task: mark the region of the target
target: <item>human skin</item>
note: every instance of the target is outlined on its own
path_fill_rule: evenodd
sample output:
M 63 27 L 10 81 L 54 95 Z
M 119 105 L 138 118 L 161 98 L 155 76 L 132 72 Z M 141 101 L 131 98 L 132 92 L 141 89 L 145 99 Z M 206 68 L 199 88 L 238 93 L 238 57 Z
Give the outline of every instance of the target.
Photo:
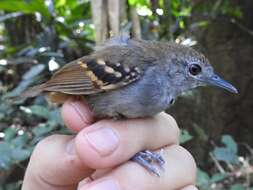
M 73 100 L 68 100 L 63 106 L 61 111 L 63 119 L 67 127 L 76 133 L 76 135 L 53 135 L 44 139 L 36 146 L 29 163 L 26 171 L 23 183 L 22 190 L 72 190 L 76 189 L 81 190 L 152 190 L 195 190 L 196 165 L 194 160 L 189 152 L 179 145 L 179 129 L 174 119 L 169 115 L 165 113 L 161 113 L 153 117 L 149 118 L 123 120 L 119 121 L 113 120 L 106 120 L 94 121 L 92 113 L 84 102 Z M 161 177 L 155 176 L 136 163 L 128 160 L 136 153 L 146 149 L 158 151 L 163 148 L 163 157 L 166 162 L 163 170 L 160 171 Z

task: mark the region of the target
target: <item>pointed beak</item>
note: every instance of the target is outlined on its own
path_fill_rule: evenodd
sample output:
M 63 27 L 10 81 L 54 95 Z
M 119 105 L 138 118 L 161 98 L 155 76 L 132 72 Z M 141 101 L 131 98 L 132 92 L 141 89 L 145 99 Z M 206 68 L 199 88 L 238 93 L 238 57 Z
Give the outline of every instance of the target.
M 238 90 L 232 85 L 218 76 L 219 75 L 213 74 L 206 82 L 211 85 L 217 86 L 225 89 L 233 93 L 238 93 Z

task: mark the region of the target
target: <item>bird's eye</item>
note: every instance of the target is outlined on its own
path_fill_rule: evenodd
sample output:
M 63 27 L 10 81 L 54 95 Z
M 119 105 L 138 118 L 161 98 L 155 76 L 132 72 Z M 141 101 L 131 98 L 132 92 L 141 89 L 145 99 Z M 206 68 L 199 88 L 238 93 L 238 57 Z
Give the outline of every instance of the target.
M 193 76 L 194 76 L 198 75 L 201 71 L 201 67 L 197 64 L 192 64 L 191 66 L 190 64 L 189 71 Z

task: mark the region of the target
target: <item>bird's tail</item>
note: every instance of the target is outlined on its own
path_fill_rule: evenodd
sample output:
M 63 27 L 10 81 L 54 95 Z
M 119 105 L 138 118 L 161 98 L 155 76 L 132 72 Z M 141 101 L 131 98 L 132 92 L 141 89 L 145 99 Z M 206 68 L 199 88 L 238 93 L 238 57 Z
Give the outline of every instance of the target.
M 23 99 L 24 98 L 28 98 L 37 96 L 43 92 L 45 88 L 45 83 L 43 84 L 41 84 L 30 88 L 26 90 L 19 95 L 19 97 Z
M 40 94 L 44 91 L 45 87 L 45 84 L 40 84 L 42 85 L 38 85 L 30 88 L 22 92 L 21 94 L 17 95 L 8 95 L 5 97 L 4 98 L 5 100 L 13 102 L 19 102 L 21 100 L 25 100 L 27 98 L 34 97 Z

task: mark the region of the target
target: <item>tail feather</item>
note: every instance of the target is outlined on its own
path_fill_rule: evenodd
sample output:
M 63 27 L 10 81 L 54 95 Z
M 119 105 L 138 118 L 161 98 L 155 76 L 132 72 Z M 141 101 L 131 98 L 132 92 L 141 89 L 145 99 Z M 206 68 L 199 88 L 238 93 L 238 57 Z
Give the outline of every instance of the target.
M 19 95 L 19 97 L 24 98 L 34 97 L 37 96 L 43 92 L 45 88 L 45 84 L 40 84 L 42 85 L 38 85 L 30 88 L 26 90 Z
M 45 84 L 40 84 L 42 85 L 38 85 L 30 88 L 22 92 L 21 94 L 17 95 L 7 95 L 3 98 L 7 101 L 14 102 L 19 102 L 27 98 L 38 96 L 40 94 L 45 90 Z

